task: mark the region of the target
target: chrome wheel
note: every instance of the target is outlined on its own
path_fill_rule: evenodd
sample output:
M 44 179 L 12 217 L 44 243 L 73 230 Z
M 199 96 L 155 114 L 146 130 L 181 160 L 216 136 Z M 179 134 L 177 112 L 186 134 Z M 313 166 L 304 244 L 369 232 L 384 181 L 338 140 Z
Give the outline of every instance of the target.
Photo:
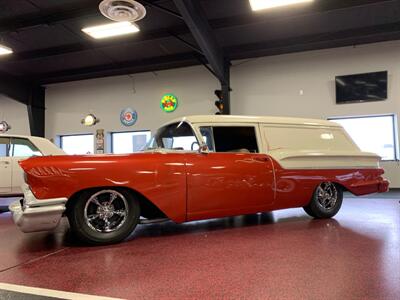
M 337 201 L 338 201 L 338 191 L 334 183 L 328 182 L 323 182 L 317 187 L 316 196 L 318 205 L 322 207 L 323 209 L 328 211 L 334 209 Z
M 113 232 L 117 230 L 126 222 L 128 214 L 128 203 L 124 195 L 114 190 L 102 190 L 92 195 L 86 202 L 84 210 L 84 219 L 89 228 L 98 232 L 105 233 Z

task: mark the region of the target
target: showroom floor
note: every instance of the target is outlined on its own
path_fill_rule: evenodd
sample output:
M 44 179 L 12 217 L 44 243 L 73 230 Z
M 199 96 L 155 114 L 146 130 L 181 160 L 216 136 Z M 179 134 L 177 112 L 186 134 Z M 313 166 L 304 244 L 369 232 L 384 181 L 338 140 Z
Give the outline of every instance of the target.
M 22 234 L 12 223 L 9 213 L 0 214 L 0 295 L 9 299 L 53 299 L 32 297 L 24 298 L 22 294 L 11 294 L 6 285 L 11 284 L 118 298 L 177 299 L 197 298 L 292 299 L 397 299 L 400 292 L 400 214 L 399 193 L 392 193 L 380 198 L 346 198 L 339 214 L 332 220 L 312 220 L 300 209 L 196 222 L 178 225 L 171 222 L 149 225 L 140 225 L 130 240 L 117 245 L 105 247 L 87 247 L 74 243 L 67 231 L 68 226 L 64 223 L 53 233 Z

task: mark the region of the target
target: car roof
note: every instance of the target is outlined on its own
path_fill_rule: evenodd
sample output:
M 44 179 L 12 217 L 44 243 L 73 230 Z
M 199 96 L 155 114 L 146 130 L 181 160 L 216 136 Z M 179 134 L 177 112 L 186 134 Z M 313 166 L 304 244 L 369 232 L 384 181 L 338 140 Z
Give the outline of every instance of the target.
M 8 134 L 0 134 L 0 139 L 1 137 L 14 138 L 18 138 L 27 139 L 33 143 L 40 151 L 43 155 L 65 155 L 65 152 L 49 140 L 45 138 L 33 136 L 20 135 Z
M 0 137 L 17 138 L 21 138 L 33 140 L 41 140 L 45 139 L 45 138 L 33 136 L 20 135 L 10 134 L 0 134 Z
M 164 125 L 184 121 L 191 123 L 253 123 L 276 124 L 282 124 L 303 125 L 314 126 L 337 127 L 341 127 L 341 125 L 331 121 L 316 119 L 301 118 L 287 117 L 265 116 L 250 116 L 228 115 L 192 115 L 175 119 Z

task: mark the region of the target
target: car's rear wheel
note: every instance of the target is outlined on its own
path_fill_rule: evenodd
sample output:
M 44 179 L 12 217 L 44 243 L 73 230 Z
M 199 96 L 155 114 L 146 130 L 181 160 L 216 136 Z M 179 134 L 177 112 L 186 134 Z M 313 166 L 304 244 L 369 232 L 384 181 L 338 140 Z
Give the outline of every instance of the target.
M 71 206 L 68 214 L 68 218 L 73 232 L 79 239 L 87 243 L 99 245 L 100 244 L 107 244 L 116 243 L 121 241 L 128 237 L 135 228 L 139 221 L 140 213 L 140 207 L 138 202 L 131 193 L 125 190 L 113 189 L 102 189 L 102 190 L 83 192 L 79 197 L 75 203 Z
M 334 183 L 330 182 L 321 182 L 316 188 L 313 194 L 312 198 L 310 202 L 307 206 L 303 207 L 306 213 L 315 218 L 330 218 L 337 214 L 341 207 L 343 199 L 343 191 L 340 186 Z

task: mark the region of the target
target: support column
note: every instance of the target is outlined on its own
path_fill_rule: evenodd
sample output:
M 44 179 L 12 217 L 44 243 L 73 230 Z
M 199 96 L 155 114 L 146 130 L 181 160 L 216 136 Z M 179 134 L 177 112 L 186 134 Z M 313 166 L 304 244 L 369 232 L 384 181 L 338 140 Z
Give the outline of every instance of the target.
M 36 86 L 31 89 L 29 100 L 27 104 L 28 114 L 30 127 L 30 131 L 32 136 L 45 137 L 45 88 L 41 86 Z

